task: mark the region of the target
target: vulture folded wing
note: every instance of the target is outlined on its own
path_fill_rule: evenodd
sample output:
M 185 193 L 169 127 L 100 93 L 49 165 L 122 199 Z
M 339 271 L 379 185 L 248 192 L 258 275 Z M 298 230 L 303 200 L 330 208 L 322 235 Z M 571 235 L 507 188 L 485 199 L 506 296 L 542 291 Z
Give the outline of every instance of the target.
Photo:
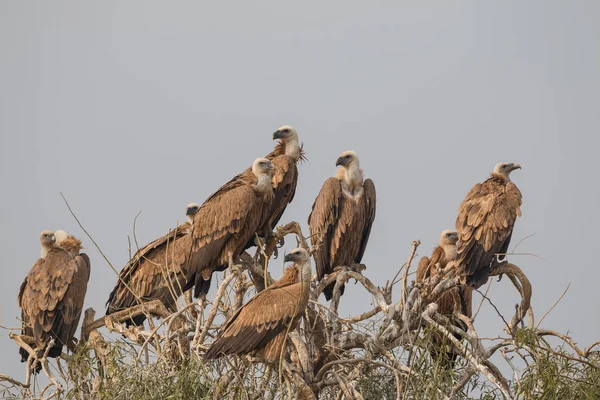
M 239 354 L 263 348 L 279 334 L 288 330 L 293 321 L 302 314 L 308 299 L 304 294 L 303 287 L 306 283 L 299 282 L 289 285 L 273 285 L 262 292 L 238 310 L 226 323 L 219 336 L 205 355 L 205 359 L 215 358 L 223 354 Z
M 280 155 L 271 160 L 275 168 L 274 174 L 272 180 L 274 191 L 274 196 L 271 208 L 269 225 L 271 229 L 275 228 L 283 214 L 288 204 L 293 200 L 296 189 L 298 177 L 298 171 L 295 161 L 290 157 L 286 155 Z
M 509 241 L 516 218 L 520 213 L 521 195 L 517 187 L 511 183 L 505 186 L 493 177 L 480 184 L 475 185 L 467 195 L 460 206 L 456 226 L 459 236 L 458 249 L 459 257 L 467 275 L 473 274 L 479 265 L 491 263 L 494 254 L 500 252 L 505 246 L 505 241 Z
M 59 356 L 62 345 L 67 344 L 78 324 L 89 277 L 90 265 L 88 255 L 80 255 L 73 258 L 64 250 L 53 249 L 46 257 L 43 263 L 34 268 L 26 278 L 27 282 L 20 297 L 20 301 L 25 319 L 32 329 L 36 346 L 39 347 L 50 341 L 51 337 L 57 339 L 57 346 L 48 354 L 53 357 Z
M 308 221 L 310 229 L 311 239 L 316 268 L 319 279 L 329 273 L 330 254 L 335 254 L 336 249 L 331 249 L 331 240 L 333 236 L 333 231 L 337 224 L 343 201 L 343 195 L 339 181 L 335 178 L 329 178 L 325 182 L 314 203 Z
M 419 261 L 416 273 L 416 280 L 417 282 L 421 282 L 430 277 L 431 277 L 431 272 L 429 267 L 430 263 L 430 261 L 429 257 L 425 256 L 423 256 Z
M 161 284 L 165 276 L 164 265 L 167 264 L 177 266 L 184 264 L 184 260 L 180 258 L 191 251 L 191 241 L 187 240 L 185 244 L 180 239 L 192 233 L 192 225 L 187 222 L 138 250 L 132 258 L 119 274 L 118 281 L 110 295 L 107 304 L 107 314 L 135 305 L 138 298 L 156 298 L 156 291 L 161 289 L 156 285 L 164 286 L 168 283 Z
M 376 209 L 376 193 L 374 184 L 371 179 L 366 179 L 363 184 L 364 192 L 363 199 L 365 210 L 365 215 L 363 232 L 361 238 L 361 243 L 359 253 L 356 262 L 360 263 L 366 249 L 372 226 L 375 219 Z

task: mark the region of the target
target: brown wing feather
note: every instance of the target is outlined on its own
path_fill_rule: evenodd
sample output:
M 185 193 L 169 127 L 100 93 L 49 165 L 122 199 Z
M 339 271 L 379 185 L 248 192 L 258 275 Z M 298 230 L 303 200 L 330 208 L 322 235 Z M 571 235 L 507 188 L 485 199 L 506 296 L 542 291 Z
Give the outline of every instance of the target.
M 276 157 L 271 160 L 275 168 L 275 172 L 272 180 L 274 191 L 274 199 L 269 213 L 270 219 L 267 223 L 270 228 L 274 229 L 282 216 L 289 203 L 293 200 L 296 189 L 298 177 L 298 170 L 295 161 L 290 157 L 284 154 Z
M 192 278 L 195 282 L 195 297 L 208 292 L 211 276 L 213 271 L 223 270 L 227 267 L 230 253 L 236 259 L 245 245 L 255 234 L 259 228 L 266 209 L 270 207 L 272 199 L 272 192 L 259 198 L 252 187 L 257 178 L 251 179 L 243 173 L 235 183 L 231 181 L 218 191 L 218 196 L 213 195 L 201 206 L 194 220 L 192 265 L 194 269 Z
M 45 258 L 38 260 L 26 278 L 19 295 L 19 304 L 22 309 L 23 320 L 26 325 L 23 330 L 25 334 L 31 334 L 34 338 L 36 347 L 42 349 L 52 338 L 56 339 L 56 344 L 48 354 L 52 357 L 57 357 L 61 352 L 63 345 L 67 344 L 74 333 L 80 317 L 90 272 L 90 264 L 88 256 L 83 254 L 72 257 L 64 250 L 56 247 L 49 250 Z M 22 357 L 27 354 L 23 350 Z
M 318 278 L 321 279 L 327 274 L 332 272 L 330 261 L 332 233 L 337 223 L 344 200 L 339 180 L 335 178 L 330 178 L 325 181 L 313 205 L 308 221 L 311 236 L 311 240 Z
M 117 282 L 107 301 L 107 315 L 120 310 L 133 306 L 138 303 L 137 299 L 144 300 L 160 299 L 168 307 L 173 304 L 182 292 L 183 287 L 189 278 L 189 272 L 183 270 L 187 265 L 186 261 L 189 257 L 191 246 L 190 235 L 192 231 L 192 225 L 187 222 L 138 250 L 129 262 L 121 271 Z
M 420 260 L 417 267 L 416 276 L 416 280 L 417 282 L 421 282 L 430 277 L 431 277 L 431 273 L 429 267 L 430 260 L 428 256 L 423 256 Z
M 362 201 L 364 202 L 365 211 L 364 226 L 361 237 L 360 249 L 355 262 L 360 263 L 365 252 L 376 213 L 376 193 L 374 184 L 371 179 L 365 179 L 363 186 L 364 192 Z
M 507 247 L 510 240 L 516 217 L 521 215 L 520 209 L 522 198 L 519 189 L 511 182 L 507 182 L 494 176 L 480 184 L 474 185 L 461 204 L 456 222 L 456 229 L 459 235 L 459 241 L 457 246 L 458 258 L 458 263 L 467 277 L 467 281 L 471 280 L 472 284 L 478 287 L 487 281 L 487 274 L 494 255 Z
M 273 285 L 261 292 L 236 312 L 227 322 L 211 347 L 204 355 L 204 359 L 216 358 L 223 354 L 241 354 L 256 350 L 262 349 L 281 333 L 293 329 L 303 313 L 308 301 L 309 284 L 304 281 L 292 284 L 282 285 Z

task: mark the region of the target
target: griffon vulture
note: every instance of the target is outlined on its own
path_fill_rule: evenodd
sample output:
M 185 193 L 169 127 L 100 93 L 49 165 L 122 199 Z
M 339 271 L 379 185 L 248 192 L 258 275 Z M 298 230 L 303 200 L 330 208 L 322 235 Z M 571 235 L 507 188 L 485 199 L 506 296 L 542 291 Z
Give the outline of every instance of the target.
M 72 350 L 72 340 L 79 321 L 83 305 L 90 273 L 90 260 L 86 254 L 79 254 L 81 242 L 71 236 L 61 234 L 61 242 L 57 244 L 55 234 L 50 231 L 43 231 L 40 236 L 44 256 L 36 262 L 21 285 L 18 297 L 18 304 L 22 311 L 22 334 L 34 337 L 34 347 L 37 348 L 39 356 L 43 355 L 49 342 L 54 339 L 55 343 L 48 353 L 49 357 L 59 357 L 65 344 Z M 26 350 L 20 348 L 21 361 L 26 362 L 29 356 Z M 41 365 L 34 365 L 35 372 L 39 372 Z M 66 250 L 60 246 L 65 246 Z
M 370 178 L 363 181 L 363 172 L 360 168 L 358 156 L 353 151 L 346 151 L 336 160 L 336 166 L 341 166 L 336 177 L 327 179 L 324 184 L 314 203 L 308 220 L 317 272 L 319 280 L 332 272 L 335 267 L 360 263 L 365 251 L 376 212 L 376 195 L 374 183 Z M 325 288 L 324 293 L 327 300 L 332 298 L 335 282 Z M 344 294 L 344 285 L 340 292 Z
M 298 170 L 297 165 L 299 161 L 304 161 L 305 159 L 302 147 L 299 143 L 297 132 L 293 127 L 286 125 L 281 127 L 273 133 L 273 140 L 279 140 L 273 151 L 265 157 L 273 163 L 274 169 L 272 180 L 273 190 L 273 198 L 271 207 L 269 213 L 269 219 L 265 220 L 263 225 L 257 231 L 261 236 L 268 235 L 276 226 L 283 214 L 288 204 L 291 203 L 294 197 L 298 180 Z M 244 249 L 255 246 L 254 237 L 249 240 Z M 243 173 L 251 173 L 250 168 Z
M 503 260 L 508 249 L 516 218 L 521 215 L 522 195 L 518 188 L 510 179 L 510 174 L 513 170 L 522 168 L 518 163 L 498 163 L 487 180 L 473 187 L 460 205 L 456 225 L 458 233 L 457 253 L 457 264 L 461 269 L 465 282 L 474 288 L 478 288 L 487 282 L 491 266 L 498 253 L 499 260 Z
M 175 311 L 176 302 L 183 292 L 188 289 L 187 284 L 191 278 L 194 266 L 189 262 L 192 248 L 192 239 L 193 219 L 200 207 L 197 203 L 190 203 L 186 208 L 186 216 L 190 220 L 178 226 L 167 234 L 157 239 L 138 250 L 125 267 L 121 270 L 116 284 L 107 301 L 107 315 L 136 305 L 142 302 L 158 299 L 170 310 Z M 141 325 L 146 318 L 144 313 L 126 321 L 126 325 Z
M 245 172 L 235 177 L 207 199 L 198 211 L 194 219 L 192 264 L 194 265 L 194 273 L 192 279 L 195 286 L 194 291 L 195 298 L 208 293 L 213 272 L 225 270 L 229 264 L 230 260 L 237 260 L 247 243 L 268 220 L 273 197 L 272 176 L 275 168 L 272 162 L 265 158 L 260 158 L 255 160 L 252 166 L 251 173 Z
M 286 345 L 287 333 L 293 331 L 297 326 L 308 303 L 310 288 L 311 273 L 310 256 L 306 250 L 298 248 L 285 256 L 285 262 L 294 261 L 296 271 L 288 269 L 281 280 L 273 284 L 258 294 L 234 313 L 225 324 L 217 338 L 204 356 L 204 360 L 217 358 L 225 354 L 246 354 L 254 351 L 260 352 L 267 363 L 276 363 Z M 296 280 L 291 281 L 295 274 Z

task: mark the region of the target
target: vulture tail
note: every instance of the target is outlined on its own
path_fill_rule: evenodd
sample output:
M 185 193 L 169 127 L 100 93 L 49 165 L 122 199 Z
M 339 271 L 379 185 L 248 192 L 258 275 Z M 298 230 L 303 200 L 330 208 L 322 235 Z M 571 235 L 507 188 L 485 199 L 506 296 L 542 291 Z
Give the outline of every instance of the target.
M 472 275 L 467 276 L 466 280 L 466 284 L 474 289 L 476 289 L 486 284 L 489 278 L 489 267 L 481 267 L 476 269 Z
M 336 281 L 334 282 L 325 287 L 323 291 L 327 301 L 329 301 L 332 299 Z M 346 285 L 342 284 L 340 290 L 340 295 L 343 295 L 345 290 L 345 286 Z

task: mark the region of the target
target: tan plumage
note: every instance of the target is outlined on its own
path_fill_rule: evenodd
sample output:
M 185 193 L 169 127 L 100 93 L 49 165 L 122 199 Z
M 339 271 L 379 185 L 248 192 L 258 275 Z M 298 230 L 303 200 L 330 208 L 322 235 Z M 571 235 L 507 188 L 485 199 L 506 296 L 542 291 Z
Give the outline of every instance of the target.
M 457 263 L 460 267 L 466 283 L 475 288 L 479 287 L 487 282 L 491 264 L 494 260 L 496 254 L 503 254 L 507 252 L 516 218 L 521 215 L 522 195 L 518 188 L 510 179 L 509 175 L 512 170 L 521 168 L 519 164 L 509 163 L 499 163 L 487 180 L 473 187 L 460 205 L 456 225 L 459 237 L 457 247 L 458 256 Z M 501 255 L 500 260 L 505 258 Z
M 458 238 L 458 232 L 450 230 L 446 230 L 441 233 L 438 245 L 432 252 L 431 257 L 423 256 L 418 264 L 416 282 L 422 282 L 428 278 L 432 278 L 438 275 L 440 271 L 447 267 L 450 262 L 455 261 L 457 256 L 456 245 Z M 438 306 L 438 312 L 446 316 L 452 321 L 458 321 L 453 318 L 455 310 L 469 317 L 472 317 L 472 288 L 465 286 L 455 287 L 441 294 L 435 301 Z M 447 338 L 436 331 L 432 337 L 434 348 L 431 355 L 435 359 L 439 350 L 443 352 L 450 363 L 450 367 L 452 367 L 457 355 L 453 352 L 448 352 L 443 349 L 444 344 L 449 344 Z M 457 327 L 466 331 L 467 327 L 461 322 L 455 322 Z M 456 339 L 461 340 L 461 336 L 457 333 L 453 333 Z
M 116 284 L 107 301 L 107 315 L 136 305 L 142 302 L 159 299 L 168 308 L 175 312 L 176 301 L 186 289 L 195 269 L 190 259 L 192 247 L 192 231 L 193 227 L 191 222 L 185 222 L 167 234 L 157 239 L 138 250 L 129 262 L 121 271 Z M 186 206 L 186 216 L 192 221 L 200 206 L 194 202 Z M 143 314 L 132 318 L 127 324 L 141 325 L 147 316 Z
M 219 335 L 210 348 L 204 355 L 205 360 L 219 357 L 225 354 L 244 354 L 252 352 L 260 352 L 267 363 L 276 363 L 285 347 L 287 333 L 293 331 L 297 326 L 308 303 L 311 275 L 310 256 L 306 250 L 298 248 L 286 255 L 285 261 L 295 261 L 295 274 L 292 269 L 288 269 L 281 280 L 273 284 L 258 294 L 241 308 L 226 322 Z M 296 281 L 291 280 L 296 273 Z
M 18 304 L 22 311 L 22 318 L 23 324 L 22 333 L 33 337 L 40 356 L 44 352 L 46 345 L 54 338 L 55 343 L 48 355 L 52 357 L 58 357 L 61 353 L 64 345 L 68 345 L 73 337 L 79 321 L 83 305 L 90 273 L 90 260 L 86 254 L 70 254 L 56 243 L 56 239 L 52 231 L 43 231 L 40 237 L 40 241 L 45 251 L 45 257 L 38 260 L 27 275 L 20 288 L 18 299 Z M 23 349 L 19 349 L 22 361 L 27 361 L 29 354 Z M 67 239 L 61 237 L 62 246 Z M 37 365 L 34 370 L 39 371 L 41 366 Z M 68 246 L 69 250 L 74 251 L 74 247 Z
M 319 280 L 339 266 L 360 263 L 365 251 L 376 212 L 376 195 L 374 183 L 369 179 L 363 180 L 363 173 L 360 168 L 358 158 L 354 152 L 344 152 L 337 160 L 336 165 L 342 166 L 336 177 L 327 179 L 324 184 L 314 203 L 308 220 L 317 272 Z M 324 293 L 327 300 L 331 300 L 334 284 L 325 287 Z M 342 285 L 341 294 L 345 290 Z
M 423 256 L 418 265 L 416 278 L 417 282 L 421 282 L 428 278 L 436 277 L 440 271 L 447 267 L 448 263 L 455 260 L 457 255 L 456 248 L 456 243 L 458 239 L 458 235 L 456 231 L 446 230 L 440 236 L 439 244 L 433 249 L 431 257 Z M 453 316 L 455 304 L 455 298 L 461 302 L 458 304 L 460 312 L 470 317 L 471 313 L 472 289 L 465 287 L 456 287 L 444 293 L 435 301 L 438 305 L 438 312 L 448 316 Z
M 298 180 L 298 170 L 297 165 L 299 161 L 305 160 L 304 153 L 298 140 L 298 136 L 296 130 L 290 126 L 286 125 L 281 127 L 273 133 L 273 140 L 279 140 L 273 151 L 265 157 L 273 163 L 274 168 L 272 180 L 273 190 L 273 199 L 267 218 L 258 230 L 261 237 L 276 227 L 285 210 L 294 197 Z M 255 241 L 252 237 L 246 245 L 245 249 L 255 246 Z M 250 168 L 243 173 L 251 173 Z
M 273 190 L 271 182 L 274 167 L 270 160 L 260 158 L 254 161 L 251 172 L 246 171 L 235 177 L 207 199 L 200 208 L 194 219 L 193 246 L 192 263 L 195 267 L 193 278 L 195 286 L 194 296 L 206 295 L 209 289 L 213 271 L 221 271 L 227 268 L 230 258 L 236 260 L 246 244 L 265 223 L 268 219 L 273 196 Z

